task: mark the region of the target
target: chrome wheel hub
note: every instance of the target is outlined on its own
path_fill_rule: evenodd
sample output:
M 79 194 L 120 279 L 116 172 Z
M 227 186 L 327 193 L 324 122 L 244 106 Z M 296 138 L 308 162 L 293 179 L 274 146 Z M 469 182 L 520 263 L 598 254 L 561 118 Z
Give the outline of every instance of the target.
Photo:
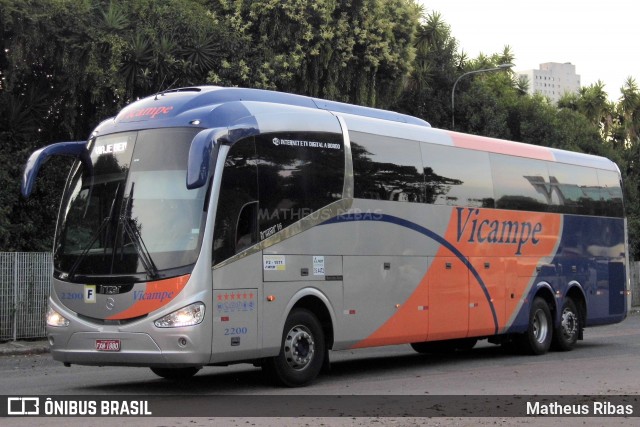
M 298 325 L 291 328 L 285 339 L 284 348 L 284 352 L 285 358 L 288 364 L 292 369 L 299 370 L 305 369 L 309 364 L 313 358 L 315 350 L 315 343 L 310 330 L 306 326 Z
M 565 309 L 562 314 L 561 327 L 562 325 L 562 332 L 565 338 L 571 339 L 576 333 L 578 328 L 578 323 L 576 315 L 574 312 L 568 309 Z
M 533 333 L 535 340 L 539 343 L 543 343 L 546 339 L 549 332 L 549 325 L 548 320 L 543 310 L 537 310 L 534 315 L 533 322 Z

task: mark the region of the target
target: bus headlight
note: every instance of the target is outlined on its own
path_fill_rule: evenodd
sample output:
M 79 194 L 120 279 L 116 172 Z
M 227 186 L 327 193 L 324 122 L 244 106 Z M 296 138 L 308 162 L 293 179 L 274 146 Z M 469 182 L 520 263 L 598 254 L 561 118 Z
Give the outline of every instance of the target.
M 46 316 L 46 325 L 54 327 L 67 327 L 69 324 L 69 320 L 64 317 L 59 313 L 53 309 L 54 308 L 49 307 Z
M 189 326 L 197 325 L 203 321 L 205 312 L 205 306 L 202 302 L 197 302 L 173 312 L 155 321 L 154 326 L 161 328 L 165 328 Z

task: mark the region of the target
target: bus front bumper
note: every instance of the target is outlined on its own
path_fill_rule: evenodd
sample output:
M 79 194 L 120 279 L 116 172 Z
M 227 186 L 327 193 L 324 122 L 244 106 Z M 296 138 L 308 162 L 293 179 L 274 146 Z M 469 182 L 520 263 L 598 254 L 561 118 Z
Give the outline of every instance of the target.
M 210 354 L 210 348 L 204 349 L 200 348 L 192 341 L 188 335 L 176 333 L 169 336 L 163 336 L 163 345 L 159 346 L 149 334 L 122 332 L 113 333 L 99 332 L 74 332 L 65 343 L 65 337 L 50 332 L 48 335 L 53 359 L 68 364 L 90 365 L 97 366 L 134 366 L 175 368 L 193 366 L 203 366 L 209 362 Z

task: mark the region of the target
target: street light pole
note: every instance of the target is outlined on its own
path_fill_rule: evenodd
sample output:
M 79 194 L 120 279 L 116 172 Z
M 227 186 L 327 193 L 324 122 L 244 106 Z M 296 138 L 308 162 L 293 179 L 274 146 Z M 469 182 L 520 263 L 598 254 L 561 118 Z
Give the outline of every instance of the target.
M 454 83 L 451 94 L 452 121 L 452 130 L 455 130 L 454 105 L 455 88 L 458 83 L 460 79 L 468 75 L 480 73 L 496 71 L 508 69 L 512 68 L 515 65 L 510 63 L 504 63 L 506 64 L 501 64 L 496 67 L 492 68 L 476 70 L 465 73 L 458 77 Z

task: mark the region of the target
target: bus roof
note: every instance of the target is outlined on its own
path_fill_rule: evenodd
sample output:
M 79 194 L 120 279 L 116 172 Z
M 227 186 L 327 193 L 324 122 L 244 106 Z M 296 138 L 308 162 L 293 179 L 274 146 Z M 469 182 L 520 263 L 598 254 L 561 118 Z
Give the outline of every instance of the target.
M 251 116 L 255 105 L 278 104 L 296 109 L 300 107 L 337 113 L 346 118 L 348 129 L 358 131 L 469 149 L 611 170 L 619 172 L 617 165 L 608 159 L 602 157 L 522 143 L 431 128 L 429 123 L 419 118 L 391 111 L 359 106 L 305 96 L 266 90 L 229 87 L 200 86 L 175 89 L 158 93 L 135 102 L 122 109 L 117 116 L 101 123 L 96 130 L 101 134 L 137 129 L 194 125 L 205 128 L 224 127 L 232 126 L 242 119 Z
M 188 115 L 206 120 L 202 115 L 203 109 L 210 111 L 220 105 L 235 102 L 258 102 L 310 108 L 355 115 L 422 126 L 430 127 L 429 123 L 415 117 L 390 111 L 354 105 L 299 95 L 266 90 L 230 87 L 202 86 L 168 90 L 148 97 L 133 103 L 123 109 L 114 119 L 115 123 L 123 123 L 153 119 L 168 120 L 179 117 L 184 120 Z

